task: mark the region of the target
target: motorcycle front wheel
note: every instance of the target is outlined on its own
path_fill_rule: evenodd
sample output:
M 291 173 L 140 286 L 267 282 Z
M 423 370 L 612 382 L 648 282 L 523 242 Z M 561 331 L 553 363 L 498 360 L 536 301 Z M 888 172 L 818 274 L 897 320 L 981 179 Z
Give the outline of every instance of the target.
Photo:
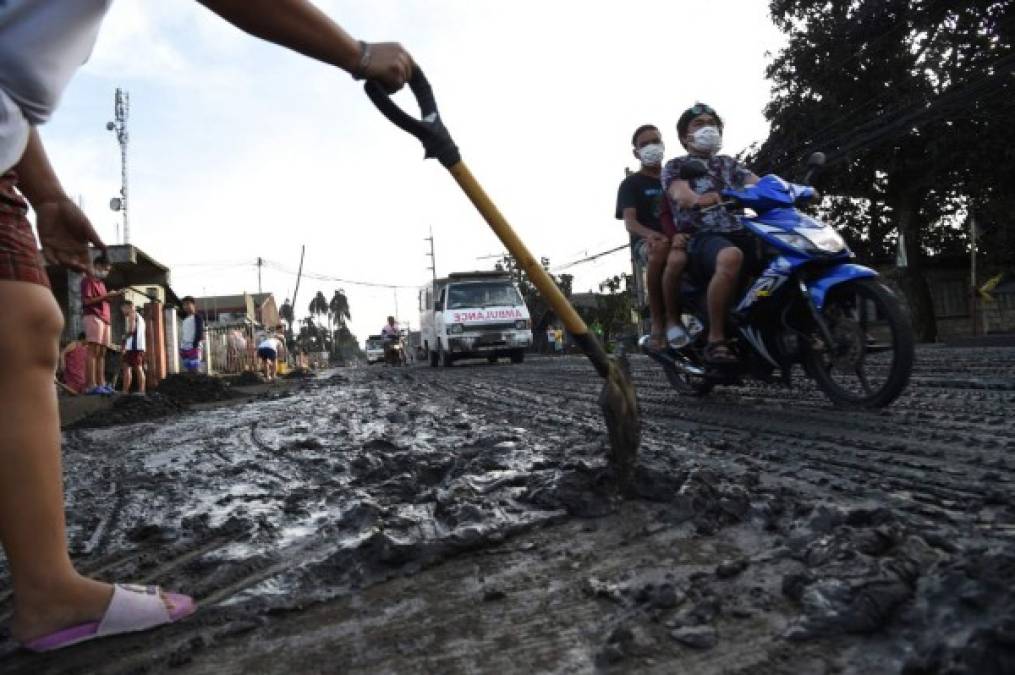
M 834 403 L 854 407 L 877 408 L 887 406 L 899 396 L 908 384 L 914 361 L 914 338 L 910 320 L 894 293 L 877 279 L 865 278 L 840 284 L 829 291 L 821 314 L 832 338 L 832 344 L 828 346 L 818 330 L 814 331 L 814 343 L 806 348 L 807 369 L 822 390 Z

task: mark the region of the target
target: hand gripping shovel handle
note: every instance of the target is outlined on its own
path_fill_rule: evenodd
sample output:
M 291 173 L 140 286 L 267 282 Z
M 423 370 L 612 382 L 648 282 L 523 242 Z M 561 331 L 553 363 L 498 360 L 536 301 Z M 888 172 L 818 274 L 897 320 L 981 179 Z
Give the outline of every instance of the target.
M 561 319 L 577 344 L 592 362 L 602 377 L 608 377 L 610 366 L 608 357 L 598 341 L 543 267 L 539 264 L 519 238 L 463 162 L 459 151 L 441 120 L 431 87 L 419 66 L 415 66 L 408 84 L 420 108 L 421 117 L 416 119 L 398 107 L 380 84 L 374 81 L 365 82 L 365 91 L 370 99 L 383 115 L 398 127 L 417 138 L 424 146 L 426 158 L 436 158 L 453 176 L 536 288 Z

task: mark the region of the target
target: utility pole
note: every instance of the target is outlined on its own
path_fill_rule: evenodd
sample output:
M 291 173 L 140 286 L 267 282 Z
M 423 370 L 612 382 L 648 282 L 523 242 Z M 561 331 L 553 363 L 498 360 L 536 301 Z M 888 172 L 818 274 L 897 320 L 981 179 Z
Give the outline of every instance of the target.
M 423 240 L 429 242 L 429 253 L 425 254 L 430 258 L 431 264 L 428 269 L 432 272 L 432 281 L 433 287 L 432 291 L 433 295 L 433 300 L 436 300 L 437 294 L 437 288 L 436 265 L 435 257 L 434 240 L 431 226 L 430 231 L 430 236 Z
M 974 213 L 972 208 L 969 213 L 969 221 L 970 227 L 969 231 L 970 243 L 971 266 L 970 303 L 970 316 L 972 332 L 972 336 L 976 337 L 977 331 L 976 309 L 977 303 L 977 263 L 976 259 L 977 245 L 977 232 Z
M 120 197 L 115 197 L 110 200 L 110 208 L 114 211 L 122 212 L 123 222 L 123 244 L 130 244 L 130 237 L 128 207 L 128 151 L 129 135 L 127 126 L 130 105 L 129 92 L 118 87 L 115 91 L 114 108 L 115 120 L 108 122 L 106 126 L 107 130 L 114 132 L 120 147 L 121 159 L 121 182 Z
M 258 287 L 258 294 L 262 294 L 262 273 L 263 259 L 259 256 L 257 259 Z

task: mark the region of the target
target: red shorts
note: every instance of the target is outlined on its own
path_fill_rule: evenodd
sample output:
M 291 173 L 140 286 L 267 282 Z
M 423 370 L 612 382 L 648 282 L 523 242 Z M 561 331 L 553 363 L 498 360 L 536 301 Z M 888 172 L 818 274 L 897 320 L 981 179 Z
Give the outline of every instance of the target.
M 26 217 L 28 204 L 16 189 L 17 177 L 13 170 L 0 175 L 0 280 L 19 281 L 38 284 L 50 288 L 50 283 L 43 264 L 43 260 L 30 224 Z
M 130 367 L 139 367 L 143 366 L 145 353 L 143 350 L 129 350 L 123 355 L 123 364 Z

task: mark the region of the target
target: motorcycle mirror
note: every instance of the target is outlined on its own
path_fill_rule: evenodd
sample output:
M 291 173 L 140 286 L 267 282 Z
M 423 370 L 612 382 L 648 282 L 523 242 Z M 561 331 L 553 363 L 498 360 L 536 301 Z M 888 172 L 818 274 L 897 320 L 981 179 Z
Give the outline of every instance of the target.
M 688 180 L 703 176 L 708 173 L 708 166 L 703 160 L 697 159 L 691 159 L 683 164 L 679 171 L 679 179 Z
M 809 168 L 814 169 L 824 166 L 826 161 L 826 155 L 822 152 L 818 151 L 811 154 L 808 160 L 807 165 Z

